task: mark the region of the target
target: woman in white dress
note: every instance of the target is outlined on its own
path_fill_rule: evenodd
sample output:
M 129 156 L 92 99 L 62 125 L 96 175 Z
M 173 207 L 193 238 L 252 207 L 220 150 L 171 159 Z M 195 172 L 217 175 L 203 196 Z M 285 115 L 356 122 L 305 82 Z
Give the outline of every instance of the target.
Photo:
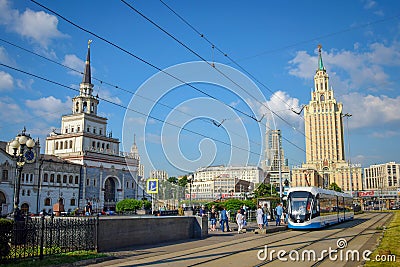
M 258 205 L 258 208 L 256 212 L 257 216 L 257 222 L 259 229 L 262 229 L 263 227 L 263 211 L 260 205 Z

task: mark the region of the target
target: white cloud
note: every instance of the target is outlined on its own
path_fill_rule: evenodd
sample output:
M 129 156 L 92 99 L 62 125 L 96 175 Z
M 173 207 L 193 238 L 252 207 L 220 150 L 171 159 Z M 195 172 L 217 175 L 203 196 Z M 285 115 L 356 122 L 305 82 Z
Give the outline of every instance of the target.
M 364 8 L 366 9 L 370 9 L 374 7 L 375 5 L 376 7 L 376 2 L 372 0 L 368 0 L 364 1 L 365 5 L 364 3 Z
M 67 54 L 64 58 L 63 65 L 65 65 L 72 69 L 77 70 L 84 70 L 85 62 L 79 58 L 75 55 L 71 54 Z M 83 73 L 78 72 L 74 71 L 70 70 L 72 71 L 69 71 L 70 74 L 82 77 Z
M 113 103 L 118 104 L 122 104 L 122 102 L 119 97 L 115 96 L 116 95 L 111 95 L 111 92 L 107 91 L 109 90 L 101 89 L 98 94 L 101 99 L 104 99 Z
M 352 51 L 340 50 L 342 51 L 332 50 L 329 52 L 322 51 L 322 56 L 324 64 L 331 79 L 330 85 L 334 88 L 336 92 L 345 92 L 349 90 L 360 90 L 364 89 L 373 90 L 378 90 L 375 88 L 382 88 L 382 84 L 387 85 L 391 84 L 389 75 L 385 71 L 385 67 L 400 66 L 400 46 L 397 42 L 389 46 L 379 43 L 373 43 L 368 47 L 366 52 Z M 317 55 L 310 55 L 305 51 L 298 51 L 295 57 L 289 61 L 289 74 L 307 80 L 312 80 L 317 66 Z M 355 44 L 355 48 L 359 48 L 359 44 Z
M 291 110 L 292 108 L 296 111 L 300 111 L 301 108 L 298 99 L 290 97 L 286 92 L 280 91 L 276 91 L 271 97 L 264 105 L 260 107 L 260 114 L 265 114 L 267 119 L 271 127 L 274 128 L 270 110 L 272 110 L 275 122 L 278 129 L 280 125 L 289 123 L 293 127 L 298 128 L 302 128 L 304 123 L 300 116 L 295 113 Z M 284 119 L 287 123 L 283 122 L 280 118 Z
M 370 126 L 379 127 L 390 122 L 400 121 L 400 113 L 398 112 L 398 108 L 400 105 L 400 96 L 393 98 L 384 95 L 380 96 L 367 95 L 363 95 L 359 93 L 353 93 L 346 95 L 342 96 L 343 104 L 353 116 L 351 118 L 351 123 L 349 123 L 349 128 L 357 128 L 366 127 Z
M 8 73 L 3 71 L 0 71 L 0 91 L 11 90 L 14 86 L 14 80 L 12 76 Z
M 6 116 L 1 116 L 0 120 L 1 124 L 0 122 L 1 127 L 5 126 L 3 122 L 12 123 L 18 123 L 23 122 L 26 118 L 20 115 L 24 113 L 23 112 L 19 106 L 11 99 L 10 98 L 2 97 L 4 98 L 0 98 L 0 114 L 6 114 Z
M 67 99 L 67 101 L 63 102 L 59 99 L 52 96 L 41 98 L 37 100 L 26 100 L 25 105 L 30 108 L 33 114 L 42 118 L 47 121 L 59 120 L 62 115 L 71 110 L 71 99 Z
M 12 76 L 10 74 L 3 71 L 0 71 L 0 91 L 11 90 L 13 88 L 14 84 L 14 80 Z
M 6 0 L 0 0 L 0 12 L 2 15 L 0 18 L 0 24 L 5 25 L 8 29 L 21 35 L 36 43 L 45 48 L 46 48 L 52 39 L 66 37 L 66 35 L 62 33 L 58 30 L 58 20 L 56 16 L 46 13 L 42 11 L 36 12 L 27 8 L 22 14 L 17 9 L 12 9 L 8 1 Z
M 16 66 L 16 64 L 14 60 L 9 56 L 5 48 L 1 46 L 0 47 L 0 62 L 7 65 L 12 66 Z
M 389 138 L 397 136 L 399 136 L 400 134 L 398 131 L 387 130 L 389 131 L 383 131 L 375 132 L 371 134 L 373 136 L 371 137 L 384 139 L 386 138 Z

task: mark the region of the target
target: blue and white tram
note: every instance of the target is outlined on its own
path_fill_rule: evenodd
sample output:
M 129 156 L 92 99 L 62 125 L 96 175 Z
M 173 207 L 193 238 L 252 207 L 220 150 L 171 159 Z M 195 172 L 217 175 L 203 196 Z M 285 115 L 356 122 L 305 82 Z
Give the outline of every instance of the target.
M 348 194 L 324 189 L 316 187 L 295 187 L 290 189 L 289 188 L 287 201 L 288 221 L 288 227 L 292 229 L 316 229 L 345 221 L 354 219 L 354 212 L 352 208 L 353 198 Z

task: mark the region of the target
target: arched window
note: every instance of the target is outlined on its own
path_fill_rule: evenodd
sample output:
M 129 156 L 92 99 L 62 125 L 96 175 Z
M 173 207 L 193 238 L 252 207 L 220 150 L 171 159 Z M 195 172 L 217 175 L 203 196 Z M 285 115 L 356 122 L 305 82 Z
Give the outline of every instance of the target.
M 61 183 L 61 176 L 59 173 L 57 176 L 57 183 Z
M 2 180 L 4 181 L 8 181 L 8 170 L 4 169 L 2 171 Z
M 50 182 L 53 183 L 54 183 L 54 174 L 51 174 L 50 177 Z
M 79 102 L 76 102 L 76 112 L 80 111 L 79 110 Z
M 69 177 L 69 184 L 72 184 L 73 182 L 73 177 L 71 174 Z
M 51 206 L 51 199 L 50 198 L 46 198 L 44 201 L 44 206 Z
M 60 145 L 60 149 L 63 149 L 63 142 L 61 140 Z
M 58 147 L 58 142 L 55 142 L 55 150 L 59 150 L 58 149 L 59 145 Z
M 43 179 L 44 182 L 48 182 L 48 173 L 45 173 Z
M 68 141 L 65 141 L 64 144 L 64 148 L 67 149 L 68 147 Z
M 25 196 L 25 190 L 22 190 L 22 196 Z
M 75 206 L 76 205 L 76 201 L 73 197 L 70 201 L 70 206 Z
M 72 149 L 72 148 L 73 143 L 71 139 L 69 142 L 69 148 Z
M 86 112 L 87 108 L 87 102 L 84 102 L 83 105 L 83 112 Z
M 96 144 L 96 142 L 94 140 L 92 143 L 92 147 L 95 148 Z
M 30 196 L 31 191 L 29 190 L 27 190 L 27 196 Z
M 79 180 L 79 177 L 77 176 L 75 176 L 75 184 L 78 184 Z
M 67 175 L 63 175 L 63 183 L 67 183 Z

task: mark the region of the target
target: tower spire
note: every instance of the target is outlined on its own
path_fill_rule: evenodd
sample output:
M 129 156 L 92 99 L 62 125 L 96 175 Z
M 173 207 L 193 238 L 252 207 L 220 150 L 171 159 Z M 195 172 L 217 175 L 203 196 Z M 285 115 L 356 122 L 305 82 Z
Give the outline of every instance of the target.
M 323 67 L 322 55 L 321 53 L 322 49 L 322 45 L 320 44 L 318 44 L 318 54 L 319 52 L 318 59 L 318 70 L 325 70 L 324 65 Z
M 93 40 L 89 40 L 88 43 L 88 49 L 87 56 L 85 64 L 85 68 L 83 78 L 82 83 L 89 84 L 91 84 L 91 75 L 90 58 L 90 45 L 92 41 Z

